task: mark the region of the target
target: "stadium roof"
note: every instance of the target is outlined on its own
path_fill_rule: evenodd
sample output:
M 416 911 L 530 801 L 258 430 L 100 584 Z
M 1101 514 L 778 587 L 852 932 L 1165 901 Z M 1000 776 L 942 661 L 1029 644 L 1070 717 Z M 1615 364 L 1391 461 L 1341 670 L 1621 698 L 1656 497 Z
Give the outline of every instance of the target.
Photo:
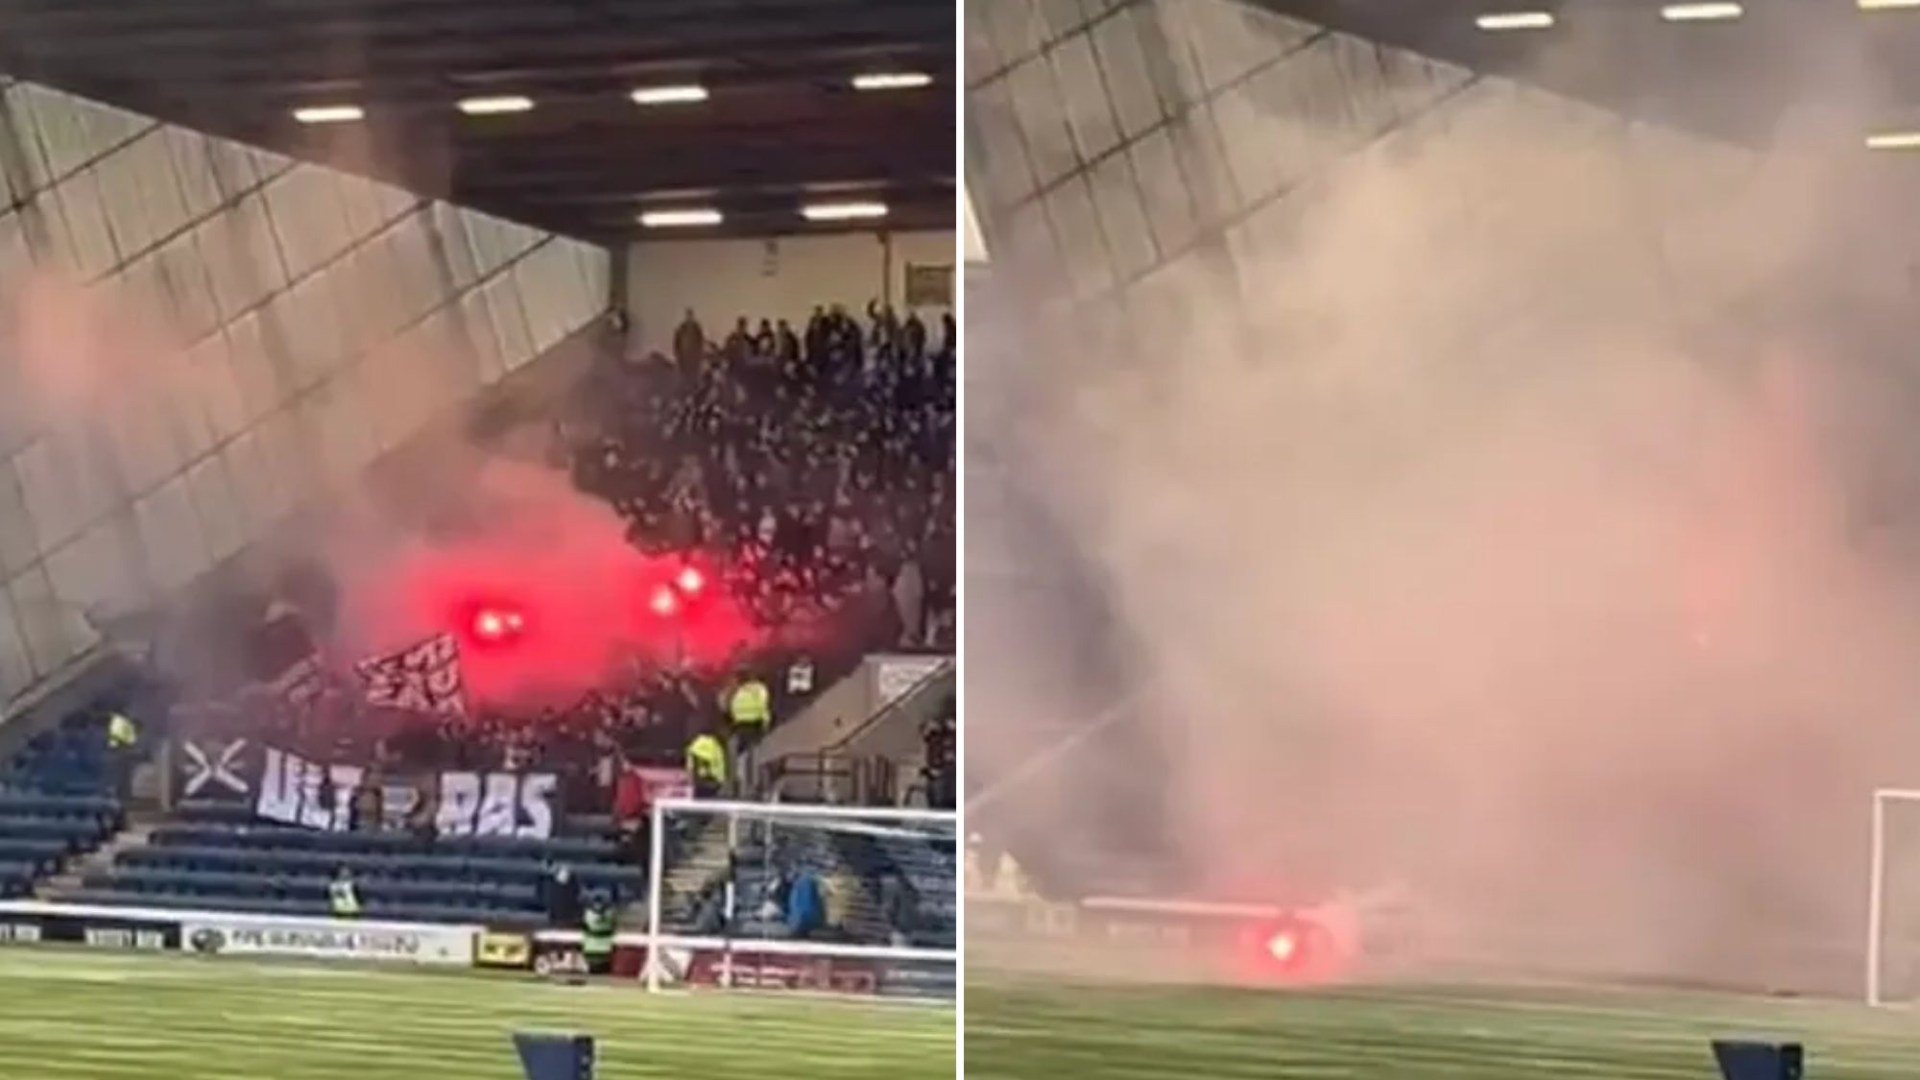
M 1745 142 L 1761 142 L 1793 109 L 1827 109 L 1862 125 L 1859 137 L 1920 130 L 1920 0 L 1404 0 L 1252 0 L 1267 9 L 1481 71 L 1507 75 L 1623 112 Z
M 633 238 L 642 210 L 721 210 L 725 221 L 673 233 L 753 235 L 873 226 L 872 218 L 803 219 L 803 204 L 883 202 L 896 227 L 954 227 L 955 4 L 950 0 L 33 0 L 0 0 L 0 70 L 188 126 L 361 172 L 556 232 L 604 241 Z M 931 75 L 929 86 L 858 90 L 855 75 Z M 645 105 L 630 95 L 645 87 L 661 102 Z

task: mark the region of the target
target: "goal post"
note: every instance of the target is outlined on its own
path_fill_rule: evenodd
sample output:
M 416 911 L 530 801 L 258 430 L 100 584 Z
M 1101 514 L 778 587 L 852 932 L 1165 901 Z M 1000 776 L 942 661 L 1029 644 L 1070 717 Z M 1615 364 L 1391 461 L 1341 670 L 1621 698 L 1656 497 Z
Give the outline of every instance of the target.
M 659 800 L 652 808 L 647 886 L 645 983 L 650 990 L 684 987 L 807 990 L 949 1000 L 957 991 L 959 850 L 956 813 L 913 809 L 820 806 L 675 798 Z
M 1869 1005 L 1877 1006 L 1920 999 L 1920 788 L 1880 788 L 1873 792 L 1870 822 L 1871 843 L 1865 972 L 1865 999 Z

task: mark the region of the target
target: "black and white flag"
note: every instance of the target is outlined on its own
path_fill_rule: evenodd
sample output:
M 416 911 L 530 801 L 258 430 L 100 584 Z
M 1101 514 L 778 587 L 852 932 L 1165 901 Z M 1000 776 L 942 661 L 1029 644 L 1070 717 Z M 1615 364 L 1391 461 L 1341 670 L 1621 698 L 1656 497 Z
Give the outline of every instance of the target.
M 405 649 L 363 661 L 355 668 L 366 684 L 366 698 L 370 704 L 422 713 L 465 715 L 464 688 L 457 640 L 450 634 L 442 633 Z
M 182 754 L 181 768 L 183 779 L 180 792 L 184 798 L 221 798 L 246 797 L 252 795 L 249 779 L 249 745 L 246 739 L 233 739 L 222 742 L 198 741 L 183 738 L 177 742 Z

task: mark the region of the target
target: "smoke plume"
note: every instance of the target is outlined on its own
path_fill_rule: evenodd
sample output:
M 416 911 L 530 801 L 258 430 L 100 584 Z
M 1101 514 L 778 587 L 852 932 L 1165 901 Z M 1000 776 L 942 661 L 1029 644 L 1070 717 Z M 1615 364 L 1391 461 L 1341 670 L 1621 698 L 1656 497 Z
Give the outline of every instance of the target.
M 1870 790 L 1920 781 L 1920 485 L 1916 374 L 1907 356 L 1911 277 L 1896 182 L 1858 149 L 1865 116 L 1827 83 L 1783 123 L 1764 152 L 1736 151 L 1489 81 L 1284 195 L 1235 246 L 1237 281 L 1176 264 L 1150 285 L 1180 299 L 1135 338 L 1158 342 L 1138 361 L 1068 349 L 995 370 L 1021 403 L 993 432 L 1060 533 L 1111 624 L 1076 623 L 1045 590 L 969 577 L 968 766 L 1004 842 L 1038 867 L 1086 866 L 1082 822 L 1126 804 L 1153 806 L 1186 895 L 1285 902 L 1398 883 L 1414 901 L 1430 957 L 1506 966 L 1854 988 L 1864 927 Z M 1060 643 L 1105 635 L 1129 672 L 1094 695 L 1130 696 L 1128 718 L 998 788 L 1059 736 L 1058 715 L 1093 720 Z M 1223 137 L 1337 154 L 1341 133 L 1277 113 Z M 1013 330 L 1010 309 L 975 303 L 970 344 Z M 990 560 L 997 522 L 972 520 L 969 560 Z

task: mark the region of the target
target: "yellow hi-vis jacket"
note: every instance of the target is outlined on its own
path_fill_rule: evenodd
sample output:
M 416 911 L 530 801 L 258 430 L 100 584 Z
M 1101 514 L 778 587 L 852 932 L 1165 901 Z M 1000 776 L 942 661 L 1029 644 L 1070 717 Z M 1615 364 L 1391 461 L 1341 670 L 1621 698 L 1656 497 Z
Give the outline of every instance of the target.
M 688 744 L 686 750 L 686 769 L 695 779 L 707 779 L 717 784 L 725 784 L 727 777 L 727 767 L 726 752 L 719 740 L 712 735 L 703 733 L 693 738 Z
M 355 885 L 351 880 L 336 880 L 328 884 L 329 906 L 331 915 L 338 918 L 348 918 L 358 916 L 361 911 L 361 905 Z
M 108 747 L 117 750 L 130 748 L 138 742 L 139 732 L 138 725 L 132 720 L 119 712 L 115 712 L 108 718 L 107 731 Z
M 732 724 L 737 728 L 753 727 L 766 728 L 771 722 L 771 699 L 770 690 L 764 682 L 756 678 L 750 678 L 732 690 L 728 700 L 728 711 Z

